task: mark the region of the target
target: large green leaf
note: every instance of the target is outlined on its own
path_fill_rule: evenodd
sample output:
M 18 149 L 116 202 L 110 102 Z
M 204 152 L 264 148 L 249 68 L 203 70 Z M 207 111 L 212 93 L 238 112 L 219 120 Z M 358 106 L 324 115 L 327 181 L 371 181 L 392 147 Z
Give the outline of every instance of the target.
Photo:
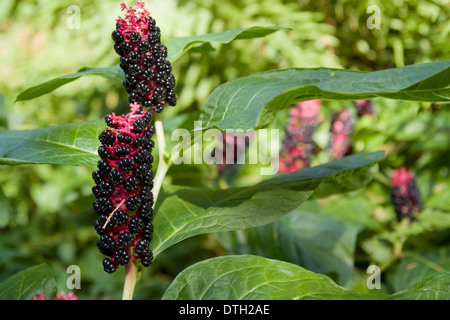
M 166 300 L 288 300 L 296 299 L 301 300 L 436 300 L 450 300 L 450 272 L 446 271 L 437 272 L 429 275 L 424 278 L 412 288 L 389 295 L 380 290 L 374 289 L 369 293 L 365 294 L 337 285 L 329 277 L 311 272 L 297 265 L 278 260 L 274 260 L 252 255 L 218 257 L 202 261 L 190 266 L 177 275 L 162 297 Z
M 370 166 L 381 160 L 384 152 L 374 152 L 376 153 L 358 154 L 317 166 L 277 176 L 249 187 L 232 188 L 221 190 L 165 186 L 158 199 L 154 224 L 154 236 L 150 245 L 155 255 L 174 244 L 185 239 L 199 234 L 231 230 L 235 230 L 259 226 L 275 221 L 293 210 L 310 197 L 314 190 L 323 184 L 332 184 L 346 176 L 355 176 L 356 181 L 360 175 L 370 175 Z M 352 185 L 354 188 L 363 186 Z
M 229 30 L 221 32 L 184 37 L 170 38 L 165 44 L 168 49 L 168 55 L 167 59 L 170 61 L 174 61 L 180 57 L 181 55 L 198 46 L 207 43 L 229 43 L 234 40 L 256 38 L 265 36 L 285 28 L 274 26 L 269 27 L 253 26 L 253 27 Z
M 450 300 L 450 271 L 441 271 L 429 274 L 426 276 L 412 287 L 406 290 L 395 293 L 389 297 L 390 299 L 401 300 Z
M 216 127 L 220 129 L 241 129 L 245 130 L 263 128 L 269 125 L 274 119 L 278 111 L 288 107 L 299 101 L 314 99 L 355 100 L 378 97 L 415 101 L 450 101 L 450 60 L 436 62 L 412 65 L 403 67 L 371 72 L 363 72 L 322 68 L 316 69 L 305 69 L 293 68 L 263 72 L 232 80 L 221 85 L 215 89 L 206 101 L 199 119 L 204 128 Z
M 229 254 L 253 254 L 297 264 L 317 273 L 326 274 L 332 277 L 336 276 L 337 282 L 343 285 L 347 283 L 353 273 L 356 238 L 361 228 L 355 224 L 343 223 L 323 215 L 306 211 L 304 205 L 278 220 L 260 227 L 221 233 L 217 235 L 220 242 L 225 248 Z M 305 204 L 309 205 L 309 200 Z
M 430 248 L 412 252 L 413 251 L 406 252 L 405 256 L 395 269 L 389 270 L 387 278 L 394 291 L 398 291 L 408 289 L 422 280 L 424 277 L 433 273 L 440 272 L 444 270 L 450 270 L 450 246 L 445 247 L 435 248 Z
M 27 131 L 0 131 L 0 164 L 14 165 L 23 164 L 57 164 L 83 166 L 95 166 L 99 158 L 97 152 L 99 144 L 98 139 L 98 134 L 107 126 L 102 119 L 97 121 L 69 124 Z
M 27 89 L 19 94 L 16 99 L 16 102 L 21 101 L 30 100 L 41 96 L 49 93 L 64 85 L 74 81 L 78 79 L 83 76 L 90 75 L 95 75 L 118 81 L 122 81 L 124 77 L 124 73 L 120 68 L 118 64 L 114 66 L 101 68 L 83 68 L 77 72 L 70 74 L 58 77 L 37 85 Z
M 214 33 L 185 37 L 172 38 L 165 44 L 168 50 L 168 60 L 173 62 L 183 54 L 202 44 L 219 43 L 228 43 L 234 40 L 263 37 L 277 31 L 285 28 L 275 26 L 267 27 L 254 26 L 247 28 L 237 29 Z M 18 95 L 15 101 L 23 101 L 33 99 L 49 93 L 64 85 L 74 81 L 83 76 L 88 75 L 95 75 L 118 81 L 124 80 L 124 73 L 118 64 L 113 66 L 102 68 L 81 68 L 78 72 L 58 77 L 42 83 L 27 89 Z
M 51 270 L 47 264 L 41 264 L 36 266 L 30 267 L 13 275 L 0 284 L 0 300 L 29 300 L 36 296 L 43 294 L 47 297 L 55 296 L 56 290 L 56 283 Z
M 167 300 L 281 300 L 304 299 L 362 299 L 363 295 L 351 290 L 339 286 L 326 276 L 314 273 L 294 264 L 251 255 L 242 255 L 238 256 L 227 256 L 209 259 L 195 264 L 187 268 L 177 276 L 161 298 Z

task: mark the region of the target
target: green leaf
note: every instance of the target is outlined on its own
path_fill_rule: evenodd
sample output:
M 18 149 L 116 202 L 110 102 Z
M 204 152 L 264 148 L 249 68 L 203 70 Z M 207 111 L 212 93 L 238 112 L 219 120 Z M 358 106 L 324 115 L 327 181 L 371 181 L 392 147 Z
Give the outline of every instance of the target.
M 26 269 L 15 274 L 0 284 L 0 300 L 29 300 L 38 295 L 43 294 L 47 297 L 55 296 L 56 290 L 56 283 L 51 270 L 47 264 L 41 264 Z
M 172 245 L 189 237 L 205 233 L 242 229 L 259 226 L 275 221 L 296 208 L 308 198 L 316 188 L 322 184 L 332 184 L 348 175 L 368 175 L 370 166 L 381 160 L 384 152 L 374 152 L 376 153 L 358 154 L 317 166 L 277 176 L 249 187 L 243 187 L 221 190 L 167 186 L 162 190 L 158 199 L 155 218 L 153 222 L 155 231 L 150 246 L 155 256 Z
M 217 43 L 229 43 L 234 40 L 256 38 L 263 37 L 280 30 L 286 30 L 286 28 L 275 26 L 267 27 L 253 26 L 253 27 L 229 30 L 221 32 L 184 37 L 172 38 L 168 40 L 165 44 L 168 49 L 168 60 L 173 62 L 174 61 L 187 52 L 192 49 L 200 46 L 204 44 Z M 210 45 L 206 48 L 210 49 Z
M 81 166 L 95 166 L 98 160 L 97 150 L 99 145 L 98 138 L 99 133 L 107 126 L 103 120 L 69 124 L 27 131 L 0 131 L 0 164 L 14 165 L 23 164 L 57 164 Z
M 218 234 L 218 238 L 229 254 L 253 254 L 297 264 L 317 273 L 326 274 L 330 276 L 337 275 L 338 283 L 343 285 L 347 283 L 353 271 L 354 263 L 354 255 L 356 243 L 356 238 L 361 228 L 356 225 L 348 223 L 344 224 L 324 215 L 304 211 L 303 206 L 293 211 L 275 222 L 259 227 Z
M 450 247 L 446 247 L 434 248 L 430 248 L 412 252 L 406 252 L 404 258 L 396 268 L 388 274 L 389 282 L 394 291 L 398 291 L 408 289 L 420 281 L 427 276 L 433 273 L 440 272 L 444 270 L 450 270 Z
M 275 118 L 278 111 L 289 107 L 296 102 L 313 99 L 352 100 L 380 97 L 413 101 L 450 101 L 450 60 L 436 62 L 412 65 L 403 67 L 371 72 L 363 72 L 322 68 L 316 69 L 305 69 L 293 68 L 263 72 L 232 80 L 221 85 L 214 90 L 206 101 L 199 119 L 202 123 L 203 128 L 216 127 L 221 130 L 230 129 L 257 129 L 267 127 Z
M 294 264 L 251 255 L 242 255 L 240 256 L 227 256 L 214 258 L 199 262 L 187 268 L 176 277 L 164 294 L 162 299 L 167 300 L 267 300 L 334 299 L 360 299 L 368 297 L 349 289 L 338 286 L 327 276 L 316 274 Z
M 389 297 L 394 300 L 450 300 L 450 271 L 441 271 L 430 274 L 425 277 L 419 282 L 409 289 L 395 293 Z
M 203 46 L 202 50 L 210 51 L 211 47 L 210 43 L 228 43 L 234 40 L 263 37 L 277 31 L 285 28 L 275 26 L 267 27 L 254 26 L 254 27 L 230 30 L 220 32 L 186 37 L 172 38 L 165 44 L 168 49 L 168 60 L 173 62 L 183 54 L 198 47 Z M 123 81 L 124 77 L 123 71 L 118 64 L 110 67 L 98 68 L 81 68 L 78 72 L 62 76 L 45 82 L 27 89 L 18 95 L 15 102 L 33 99 L 49 93 L 64 85 L 74 81 L 83 76 L 88 75 L 95 75 L 118 81 Z
M 74 81 L 83 76 L 88 75 L 95 75 L 103 77 L 117 81 L 122 81 L 124 77 L 124 72 L 120 69 L 119 65 L 109 67 L 101 68 L 81 68 L 78 72 L 62 76 L 45 82 L 27 89 L 19 94 L 16 99 L 16 102 L 21 101 L 30 100 L 41 96 L 49 93 L 64 85 Z

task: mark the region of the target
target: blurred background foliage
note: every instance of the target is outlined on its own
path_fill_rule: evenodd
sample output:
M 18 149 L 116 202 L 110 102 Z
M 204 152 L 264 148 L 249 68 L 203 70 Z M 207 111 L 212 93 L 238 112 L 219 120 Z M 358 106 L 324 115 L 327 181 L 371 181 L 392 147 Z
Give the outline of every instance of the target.
M 324 67 L 363 70 L 377 70 L 424 62 L 449 59 L 450 3 L 444 0 L 424 1 L 393 0 L 389 1 L 326 0 L 316 1 L 247 0 L 227 1 L 201 0 L 154 0 L 147 3 L 162 32 L 163 42 L 170 38 L 254 26 L 280 26 L 290 28 L 259 39 L 235 41 L 231 44 L 202 46 L 198 51 L 183 56 L 173 64 L 179 95 L 178 107 L 165 110 L 162 116 L 176 124 L 191 127 L 206 98 L 216 86 L 231 79 L 275 68 L 300 67 Z M 347 245 L 341 248 L 319 248 L 323 254 L 349 260 L 346 282 L 337 276 L 346 272 L 331 259 L 316 261 L 317 248 L 299 248 L 303 256 L 294 262 L 316 271 L 329 274 L 342 284 L 365 291 L 366 267 L 372 263 L 382 265 L 384 290 L 394 290 L 412 285 L 424 273 L 448 266 L 449 234 L 449 179 L 450 109 L 444 105 L 375 99 L 375 114 L 356 120 L 353 132 L 353 152 L 385 150 L 387 154 L 374 181 L 365 190 L 310 202 L 304 209 L 312 239 L 322 232 L 345 234 Z M 2 0 L 0 4 L 0 71 L 0 129 L 26 130 L 73 122 L 98 119 L 113 111 L 118 112 L 126 107 L 126 93 L 121 84 L 97 77 L 85 77 L 37 99 L 14 103 L 16 96 L 25 89 L 53 78 L 74 72 L 83 67 L 107 67 L 118 63 L 110 35 L 115 26 L 115 18 L 120 12 L 120 1 L 51 0 Z M 78 264 L 82 271 L 82 289 L 74 291 L 81 299 L 116 299 L 121 297 L 123 274 L 106 275 L 101 268 L 101 257 L 95 245 L 97 237 L 93 228 L 91 168 L 43 165 L 35 166 L 0 167 L 0 282 L 22 269 L 43 262 L 49 263 L 62 291 L 66 291 L 67 265 Z M 158 299 L 175 276 L 188 265 L 206 258 L 232 252 L 248 252 L 259 246 L 249 241 L 268 241 L 257 237 L 250 238 L 246 248 L 232 246 L 231 234 L 197 236 L 169 249 L 144 273 L 135 295 L 136 299 Z M 428 218 L 411 228 L 395 221 L 395 213 L 389 197 L 389 179 L 392 169 L 404 165 L 416 173 Z M 203 166 L 174 167 L 168 175 L 175 182 L 189 185 L 214 186 L 217 175 L 215 168 Z M 351 102 L 323 102 L 320 124 L 314 136 L 318 149 L 312 164 L 327 161 L 326 148 L 330 115 L 341 108 L 352 108 Z M 232 183 L 245 184 L 259 180 L 256 169 L 243 165 Z M 365 21 L 372 15 L 365 10 L 372 4 L 378 5 L 381 13 L 380 29 L 368 29 Z M 67 24 L 72 14 L 66 10 L 71 4 L 80 7 L 80 29 L 70 29 Z M 272 126 L 282 129 L 288 117 L 283 112 Z M 407 278 L 405 271 L 419 265 L 416 273 Z M 308 211 L 319 218 L 308 217 Z

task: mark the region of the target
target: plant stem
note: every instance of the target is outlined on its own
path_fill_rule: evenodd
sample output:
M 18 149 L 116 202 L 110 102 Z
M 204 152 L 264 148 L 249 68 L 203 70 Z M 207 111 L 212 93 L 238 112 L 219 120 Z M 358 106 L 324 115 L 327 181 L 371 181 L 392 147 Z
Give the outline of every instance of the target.
M 138 269 L 136 265 L 135 265 L 133 261 L 130 261 L 125 267 L 126 271 L 122 300 L 132 300 L 135 287 L 136 284 L 138 280 Z
M 164 136 L 164 132 L 162 122 L 158 114 L 155 114 L 155 129 L 157 137 L 157 141 L 159 154 L 159 159 L 158 166 L 154 180 L 153 192 L 154 204 L 153 206 L 155 206 L 158 196 L 160 190 L 165 176 L 170 166 L 170 164 L 166 161 L 167 157 L 165 155 L 166 150 L 166 146 Z M 140 272 L 137 265 L 132 261 L 125 265 L 126 272 L 123 291 L 122 300 L 132 300 L 132 299 L 136 284 L 140 277 Z
M 155 129 L 157 137 L 158 146 L 159 154 L 159 160 L 157 170 L 154 179 L 154 185 L 152 190 L 154 199 L 154 205 L 155 205 L 165 176 L 170 166 L 169 162 L 166 161 L 167 157 L 165 155 L 166 150 L 166 146 L 164 136 L 164 131 L 162 123 L 159 114 L 155 114 Z

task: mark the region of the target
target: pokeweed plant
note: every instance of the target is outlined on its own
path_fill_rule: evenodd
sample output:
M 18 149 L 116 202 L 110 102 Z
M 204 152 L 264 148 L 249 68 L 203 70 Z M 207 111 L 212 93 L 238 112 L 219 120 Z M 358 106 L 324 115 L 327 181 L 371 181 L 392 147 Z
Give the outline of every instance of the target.
M 109 114 L 103 120 L 69 124 L 26 131 L 0 131 L 0 162 L 5 165 L 36 164 L 52 164 L 97 167 L 92 176 L 95 184 L 92 190 L 95 197 L 93 208 L 98 216 L 93 225 L 100 238 L 97 242 L 100 253 L 106 255 L 102 264 L 107 273 L 115 272 L 121 265 L 126 266 L 123 299 L 131 299 L 141 272 L 167 249 L 185 239 L 201 234 L 235 230 L 252 230 L 282 219 L 307 200 L 363 188 L 373 177 L 376 164 L 383 159 L 384 152 L 357 153 L 347 156 L 341 154 L 331 161 L 312 167 L 306 162 L 293 171 L 281 172 L 248 186 L 221 188 L 197 188 L 171 184 L 164 179 L 175 160 L 173 152 L 166 146 L 163 122 L 159 114 L 166 104 L 176 104 L 175 79 L 170 66 L 177 58 L 193 49 L 202 50 L 202 44 L 227 43 L 235 40 L 262 37 L 284 29 L 280 27 L 253 27 L 195 36 L 170 39 L 164 46 L 160 42 L 160 31 L 142 2 L 137 2 L 134 8 L 121 5 L 126 12 L 124 18 L 119 18 L 112 39 L 115 52 L 120 55 L 120 64 L 105 68 L 85 68 L 75 73 L 50 80 L 26 90 L 17 97 L 17 101 L 33 99 L 87 75 L 98 76 L 122 82 L 129 96 L 129 112 L 123 115 Z M 221 84 L 208 97 L 198 118 L 202 123 L 201 132 L 215 128 L 223 132 L 229 129 L 257 130 L 269 127 L 280 111 L 303 101 L 314 100 L 338 100 L 361 101 L 378 97 L 411 101 L 446 102 L 450 100 L 450 61 L 439 61 L 371 72 L 363 72 L 323 68 L 313 69 L 290 68 L 256 73 Z M 439 284 L 450 283 L 450 272 L 431 275 L 412 288 L 389 295 L 383 293 L 366 295 L 338 285 L 328 276 L 315 273 L 295 264 L 252 254 L 244 254 L 212 258 L 192 265 L 178 275 L 164 294 L 163 299 L 357 299 L 373 298 L 388 299 L 415 298 L 449 298 L 449 293 L 439 290 Z M 57 289 L 48 266 L 40 265 L 0 283 L 0 298 L 9 299 L 40 296 L 54 297 Z M 309 114 L 312 130 L 316 123 L 317 104 Z M 154 150 L 158 151 L 156 171 L 152 166 Z M 25 293 L 18 279 L 30 281 Z M 233 286 L 233 290 L 223 290 L 223 282 Z M 345 120 L 336 126 L 343 130 L 348 125 Z M 151 139 L 155 133 L 156 143 Z

